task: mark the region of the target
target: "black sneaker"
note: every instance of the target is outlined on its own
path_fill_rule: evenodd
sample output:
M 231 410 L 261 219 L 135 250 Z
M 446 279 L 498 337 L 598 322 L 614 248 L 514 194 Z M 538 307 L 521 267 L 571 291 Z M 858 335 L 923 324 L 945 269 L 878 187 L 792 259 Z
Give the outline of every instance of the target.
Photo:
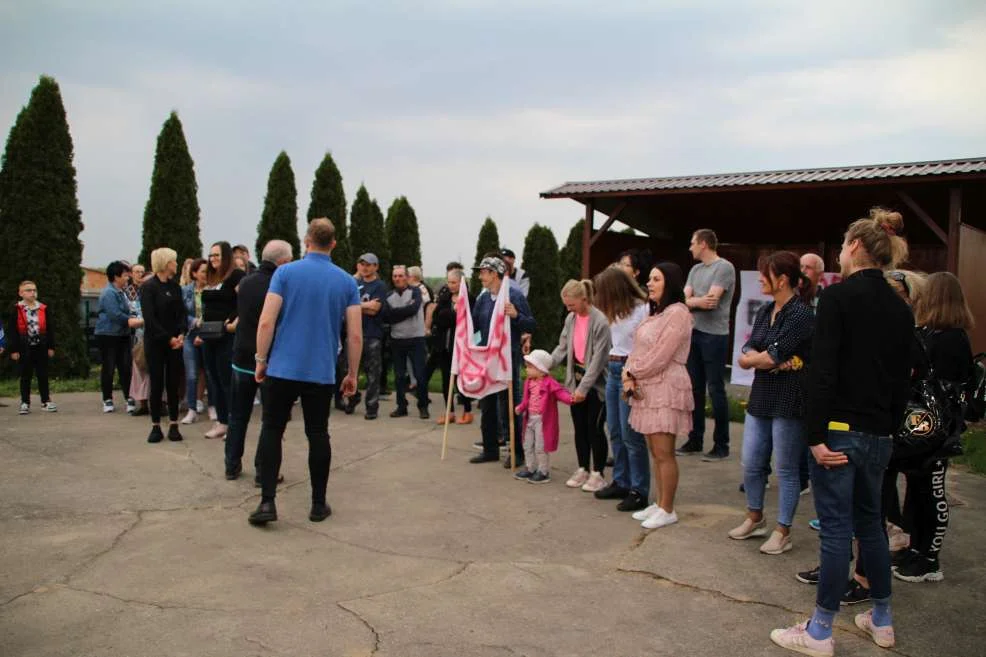
M 177 442 L 183 440 L 183 436 L 180 432 L 177 424 L 170 424 L 168 433 L 167 437 L 169 441 Z
M 405 417 L 409 414 L 406 408 L 397 408 L 388 415 L 392 418 Z
M 231 481 L 238 479 L 242 471 L 242 464 L 238 464 L 235 468 L 231 469 L 227 469 L 225 472 L 225 479 Z
M 164 437 L 164 435 L 159 425 L 153 425 L 147 439 L 147 443 L 158 443 L 162 441 Z
M 618 511 L 627 512 L 637 511 L 645 508 L 648 506 L 647 499 L 637 491 L 631 490 L 623 500 L 616 507 Z
M 701 443 L 689 441 L 686 441 L 681 447 L 675 450 L 677 455 L 684 456 L 699 454 L 702 452 L 702 447 Z
M 542 484 L 550 482 L 550 475 L 541 471 L 537 471 L 528 479 L 528 483 L 535 484 Z
M 480 454 L 476 455 L 469 459 L 469 462 L 473 464 L 478 464 L 492 462 L 499 462 L 499 455 L 488 455 L 485 453 Z
M 430 414 L 427 408 L 422 408 L 420 409 L 419 410 L 419 418 L 425 420 L 430 419 Z
M 248 517 L 248 521 L 251 525 L 258 526 L 264 526 L 269 522 L 277 520 L 277 513 L 275 504 L 272 500 L 271 502 L 261 502 L 253 513 Z
M 313 522 L 320 522 L 328 518 L 332 513 L 331 508 L 327 503 L 321 502 L 323 503 L 313 503 L 310 511 L 309 520 Z
M 944 576 L 942 572 L 937 558 L 930 559 L 919 554 L 917 554 L 892 571 L 893 575 L 897 578 L 901 580 L 914 583 L 925 582 L 938 582 L 943 580 Z
M 378 415 L 376 412 L 371 413 L 369 412 L 364 415 L 364 419 L 367 420 L 373 420 L 377 419 Z
M 356 406 L 351 400 L 344 405 L 343 412 L 347 415 L 352 415 L 355 410 Z
M 335 400 L 334 405 L 336 410 L 345 411 L 347 405 L 345 401 L 340 397 Z
M 614 481 L 603 488 L 594 492 L 594 497 L 601 500 L 620 499 L 625 499 L 630 492 L 630 490 L 621 486 Z
M 473 442 L 473 448 L 478 451 L 484 451 L 485 448 L 482 440 L 478 440 Z
M 820 565 L 808 571 L 797 572 L 796 576 L 797 580 L 803 583 L 811 585 L 817 585 L 819 580 Z
M 520 469 L 513 474 L 514 478 L 520 480 L 527 480 L 531 478 L 534 474 L 534 473 L 527 469 Z
M 716 462 L 724 460 L 729 457 L 729 450 L 715 447 L 703 455 L 701 459 L 704 462 Z
M 871 600 L 871 596 L 870 589 L 866 588 L 855 579 L 850 579 L 847 585 L 847 588 L 841 600 L 841 606 L 848 606 L 857 604 Z
M 921 557 L 920 553 L 916 550 L 912 549 L 904 549 L 891 554 L 891 558 L 892 570 L 902 566 L 916 557 Z

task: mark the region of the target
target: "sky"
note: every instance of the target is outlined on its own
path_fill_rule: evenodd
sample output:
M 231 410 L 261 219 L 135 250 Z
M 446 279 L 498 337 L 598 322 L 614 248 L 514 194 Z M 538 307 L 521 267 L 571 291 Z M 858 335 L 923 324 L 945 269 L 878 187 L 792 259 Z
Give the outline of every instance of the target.
M 291 157 L 298 187 L 299 227 L 305 219 L 314 171 L 327 150 L 341 169 L 348 203 L 362 183 L 385 210 L 399 195 L 406 195 L 418 216 L 425 275 L 441 275 L 448 260 L 471 261 L 480 226 L 487 215 L 497 221 L 501 243 L 521 253 L 526 233 L 535 222 L 551 227 L 561 245 L 584 210 L 574 200 L 540 200 L 539 193 L 564 182 L 974 157 L 986 154 L 986 4 L 979 0 L 757 1 L 420 0 L 399 2 L 204 0 L 167 2 L 0 0 L 0 126 L 6 134 L 41 74 L 53 75 L 60 85 L 74 142 L 86 265 L 101 267 L 113 259 L 137 255 L 157 135 L 171 110 L 179 112 L 196 167 L 203 244 L 222 239 L 254 245 L 270 168 L 281 149 Z

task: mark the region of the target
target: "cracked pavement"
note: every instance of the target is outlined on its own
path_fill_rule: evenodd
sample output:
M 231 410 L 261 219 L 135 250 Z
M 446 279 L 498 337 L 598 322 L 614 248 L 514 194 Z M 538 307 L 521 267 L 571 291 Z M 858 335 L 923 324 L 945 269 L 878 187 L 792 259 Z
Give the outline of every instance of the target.
M 352 657 L 646 655 L 784 655 L 767 638 L 770 629 L 799 621 L 812 609 L 815 592 L 792 575 L 817 563 L 817 536 L 805 526 L 812 513 L 810 496 L 801 499 L 792 551 L 780 556 L 760 555 L 755 541 L 729 541 L 724 534 L 743 517 L 739 459 L 710 464 L 684 457 L 678 503 L 680 524 L 647 534 L 611 503 L 563 486 L 575 463 L 570 424 L 564 421 L 551 485 L 534 486 L 515 481 L 498 464 L 468 465 L 479 425 L 449 427 L 449 458 L 440 462 L 441 428 L 425 420 L 388 418 L 386 400 L 378 421 L 332 413 L 333 463 L 328 495 L 334 515 L 323 523 L 308 522 L 307 448 L 300 421 L 288 426 L 278 506 L 280 520 L 261 530 L 247 525 L 246 516 L 259 499 L 252 483 L 252 456 L 260 426 L 257 413 L 249 430 L 244 477 L 233 483 L 223 479 L 223 442 L 203 439 L 204 423 L 183 427 L 185 442 L 147 445 L 148 419 L 101 414 L 98 394 L 61 395 L 58 413 L 19 417 L 8 407 L 0 431 L 0 500 L 0 655 L 16 656 L 305 655 Z M 979 556 L 986 534 L 980 511 L 986 502 L 986 479 L 950 470 L 949 493 L 964 503 L 954 508 L 942 559 L 946 580 L 938 584 L 893 583 L 898 655 L 981 655 L 984 633 L 969 611 L 982 607 L 986 571 Z M 886 655 L 852 625 L 852 611 L 837 618 L 837 654 Z M 776 510 L 776 490 L 768 491 L 768 515 Z M 741 427 L 733 425 L 734 454 L 739 452 Z

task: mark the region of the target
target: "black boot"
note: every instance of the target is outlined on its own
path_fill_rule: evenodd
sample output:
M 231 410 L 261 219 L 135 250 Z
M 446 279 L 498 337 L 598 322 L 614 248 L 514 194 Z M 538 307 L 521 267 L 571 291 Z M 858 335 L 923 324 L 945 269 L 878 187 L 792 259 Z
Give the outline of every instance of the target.
M 264 526 L 269 522 L 277 520 L 277 511 L 274 501 L 264 502 L 262 501 L 254 512 L 250 514 L 248 521 L 251 525 L 258 526 Z

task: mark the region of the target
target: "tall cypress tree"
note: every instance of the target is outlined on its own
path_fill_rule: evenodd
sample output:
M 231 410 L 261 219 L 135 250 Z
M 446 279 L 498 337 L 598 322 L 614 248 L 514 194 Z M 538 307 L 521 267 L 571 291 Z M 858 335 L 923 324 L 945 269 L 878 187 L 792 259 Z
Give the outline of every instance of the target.
M 491 252 L 498 252 L 500 248 L 499 238 L 497 226 L 491 217 L 487 217 L 484 222 L 478 235 L 474 265 L 479 265 L 484 255 Z M 477 271 L 473 271 L 470 281 L 470 289 L 474 295 L 478 295 L 481 289 L 481 285 Z
M 330 153 L 327 152 L 316 171 L 311 191 L 311 199 L 307 214 L 308 222 L 320 217 L 328 217 L 335 227 L 337 244 L 332 255 L 333 262 L 348 272 L 353 272 L 355 263 L 348 236 L 347 225 L 347 207 L 341 174 Z
M 528 301 L 533 315 L 537 323 L 537 329 L 532 338 L 534 348 L 550 350 L 556 347 L 561 328 L 562 308 L 559 293 L 561 288 L 559 278 L 559 253 L 556 239 L 549 228 L 535 223 L 526 236 L 523 254 L 523 268 L 532 273 Z
M 177 113 L 173 111 L 163 125 L 157 143 L 149 197 L 145 207 L 143 223 L 142 250 L 137 260 L 149 267 L 150 252 L 165 245 L 177 251 L 179 265 L 188 257 L 201 257 L 202 247 L 199 227 L 200 211 L 197 199 L 197 185 L 194 170 L 194 164 L 189 152 L 182 125 Z
M 375 200 L 371 200 L 365 186 L 361 185 L 357 193 L 352 206 L 350 216 L 350 241 L 354 258 L 358 257 L 364 253 L 374 253 L 380 261 L 380 273 L 381 279 L 386 272 L 389 280 L 388 253 L 384 228 L 384 216 Z
M 262 217 L 258 225 L 258 234 L 255 253 L 259 259 L 264 245 L 272 239 L 282 239 L 291 244 L 294 257 L 298 259 L 300 252 L 300 245 L 297 227 L 297 194 L 294 175 L 288 155 L 282 150 L 274 162 L 270 173 Z
M 78 237 L 83 227 L 77 196 L 76 172 L 73 163 L 73 145 L 58 84 L 53 78 L 43 75 L 32 92 L 28 105 L 21 110 L 9 134 L 0 170 L 0 295 L 4 306 L 17 299 L 19 283 L 27 278 L 38 284 L 40 300 L 52 309 L 53 329 L 56 336 L 56 354 L 51 366 L 53 375 L 88 376 L 88 358 L 83 332 L 80 326 L 80 301 L 82 244 Z M 8 325 L 7 331 L 17 330 Z
M 401 196 L 393 201 L 388 211 L 386 221 L 387 241 L 390 246 L 390 259 L 392 264 L 402 264 L 409 266 L 421 264 L 421 257 L 420 240 L 416 215 L 412 207 L 405 196 Z
M 584 226 L 584 219 L 579 219 L 570 231 L 565 245 L 561 250 L 559 255 L 560 277 L 562 281 L 566 281 L 570 279 L 581 280 L 583 234 Z
M 376 199 L 371 200 L 371 213 L 374 231 L 381 236 L 379 242 L 376 246 L 377 250 L 373 252 L 377 255 L 380 262 L 379 269 L 379 275 L 384 281 L 389 283 L 391 279 L 392 267 L 392 260 L 390 256 L 390 249 L 386 234 L 385 225 L 385 217 Z

